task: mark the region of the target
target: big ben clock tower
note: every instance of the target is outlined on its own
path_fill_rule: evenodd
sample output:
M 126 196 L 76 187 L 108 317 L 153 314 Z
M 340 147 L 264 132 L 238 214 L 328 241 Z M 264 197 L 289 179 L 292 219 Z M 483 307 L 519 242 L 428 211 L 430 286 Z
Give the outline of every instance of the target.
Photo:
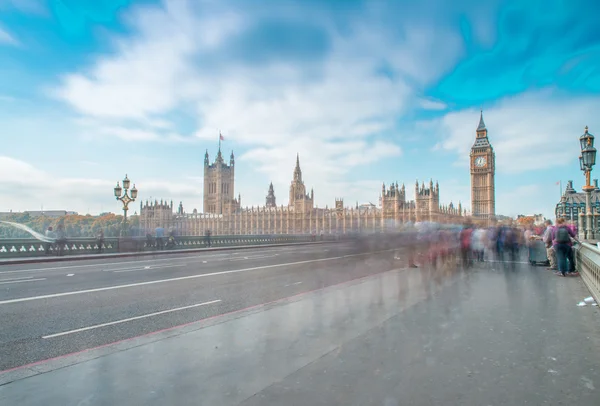
M 495 155 L 487 135 L 487 131 L 481 111 L 480 121 L 476 131 L 476 139 L 471 149 L 470 158 L 471 186 L 471 205 L 472 215 L 476 218 L 485 219 L 488 224 L 495 215 Z

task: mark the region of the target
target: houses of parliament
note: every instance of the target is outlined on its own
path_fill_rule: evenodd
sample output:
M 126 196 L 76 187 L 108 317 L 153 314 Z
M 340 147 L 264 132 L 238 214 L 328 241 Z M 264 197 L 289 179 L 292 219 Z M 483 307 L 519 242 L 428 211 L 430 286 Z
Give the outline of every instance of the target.
M 415 200 L 407 200 L 405 184 L 392 183 L 387 186 L 383 184 L 380 193 L 380 205 L 367 204 L 346 207 L 342 198 L 334 200 L 332 207 L 319 208 L 314 203 L 314 190 L 308 192 L 303 179 L 299 156 L 297 156 L 290 184 L 287 205 L 277 205 L 276 194 L 271 182 L 262 207 L 243 207 L 241 195 L 235 196 L 235 158 L 232 151 L 227 163 L 220 148 L 212 164 L 207 150 L 204 157 L 204 179 L 203 202 L 204 212 L 198 212 L 195 208 L 191 213 L 185 212 L 182 202 L 174 213 L 173 202 L 159 201 L 140 203 L 140 227 L 150 232 L 159 226 L 174 231 L 178 235 L 204 235 L 208 229 L 214 235 L 304 234 L 342 234 L 362 232 L 380 232 L 396 228 L 407 222 L 463 223 L 467 211 L 459 204 L 440 205 L 440 188 L 438 183 L 431 180 L 428 184 L 416 182 L 414 186 Z M 477 211 L 472 214 L 482 219 L 492 218 L 494 210 L 494 156 L 481 115 L 475 143 L 471 152 L 471 181 L 472 207 Z

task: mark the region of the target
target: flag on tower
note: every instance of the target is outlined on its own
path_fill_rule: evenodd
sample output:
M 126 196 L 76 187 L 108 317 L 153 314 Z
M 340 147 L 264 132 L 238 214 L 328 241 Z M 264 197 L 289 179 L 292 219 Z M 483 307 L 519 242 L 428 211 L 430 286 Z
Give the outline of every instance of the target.
M 224 138 L 220 132 L 219 137 L 220 135 L 220 141 L 224 141 Z

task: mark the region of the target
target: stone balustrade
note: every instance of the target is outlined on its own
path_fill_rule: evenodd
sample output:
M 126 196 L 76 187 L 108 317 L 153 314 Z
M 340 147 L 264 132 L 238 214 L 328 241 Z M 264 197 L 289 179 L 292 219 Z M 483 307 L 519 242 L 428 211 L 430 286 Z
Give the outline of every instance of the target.
M 316 241 L 334 241 L 337 237 L 333 235 L 316 236 L 308 235 L 219 235 L 210 237 L 210 247 L 217 247 L 300 243 Z M 58 249 L 57 244 L 50 244 L 34 239 L 0 239 L 0 259 L 7 258 L 14 258 L 58 255 Z M 63 247 L 63 255 L 81 255 L 98 253 L 98 241 L 94 238 L 70 238 Z M 166 248 L 167 238 L 163 238 L 164 249 L 189 249 L 208 248 L 208 239 L 204 236 L 182 236 L 175 239 L 175 246 L 171 248 Z M 116 253 L 121 251 L 119 244 L 120 238 L 105 238 L 103 253 Z M 128 240 L 133 240 L 137 251 L 148 251 L 156 249 L 152 243 L 148 244 L 146 237 L 134 237 Z
M 575 246 L 576 262 L 576 267 L 588 289 L 589 289 L 596 302 L 600 303 L 600 250 L 597 244 L 593 244 L 586 242 L 584 242 Z

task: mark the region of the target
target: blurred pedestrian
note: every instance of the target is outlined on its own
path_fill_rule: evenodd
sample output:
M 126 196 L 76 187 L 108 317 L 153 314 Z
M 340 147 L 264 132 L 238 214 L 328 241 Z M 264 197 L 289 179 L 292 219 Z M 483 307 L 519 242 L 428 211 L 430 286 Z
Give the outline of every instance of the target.
M 471 248 L 472 238 L 472 227 L 469 223 L 460 231 L 460 240 L 462 264 L 464 268 L 470 268 L 471 264 L 472 264 L 471 259 L 471 254 L 472 246 Z
M 486 242 L 486 232 L 482 227 L 478 227 L 473 231 L 472 240 L 472 249 L 474 257 L 477 262 L 484 262 L 484 253 Z
M 55 240 L 55 234 L 52 226 L 49 226 L 46 231 L 45 235 L 49 241 L 45 241 L 45 254 L 49 254 L 51 246 L 52 246 L 53 242 L 51 242 Z
M 556 271 L 557 269 L 556 257 L 556 253 L 553 246 L 553 240 L 554 228 L 551 220 L 546 220 L 545 225 L 546 223 L 546 228 L 542 237 L 542 239 L 546 247 L 549 264 L 548 270 Z
M 211 247 L 211 236 L 212 234 L 211 230 L 207 229 L 205 232 L 205 240 L 207 247 Z
M 572 250 L 572 243 L 571 238 L 577 237 L 572 228 L 569 228 L 563 218 L 559 218 L 557 221 L 557 226 L 554 230 L 553 235 L 553 247 L 556 252 L 558 269 L 557 275 L 565 276 L 574 269 Z
M 100 253 L 103 251 L 104 243 L 104 233 L 103 229 L 100 229 L 98 234 L 97 237 L 98 253 Z

